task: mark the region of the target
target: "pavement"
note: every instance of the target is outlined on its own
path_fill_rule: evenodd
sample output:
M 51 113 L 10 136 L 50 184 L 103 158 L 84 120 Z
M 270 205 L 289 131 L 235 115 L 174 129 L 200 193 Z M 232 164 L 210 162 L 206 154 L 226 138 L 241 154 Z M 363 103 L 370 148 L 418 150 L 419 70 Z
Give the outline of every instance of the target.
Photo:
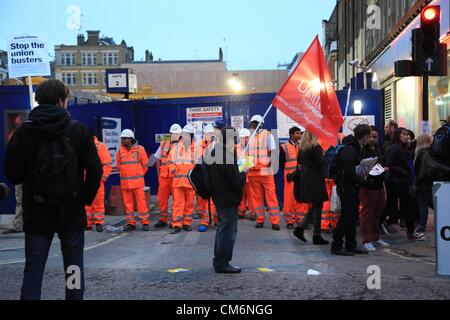
M 432 300 L 450 299 L 450 279 L 437 277 L 435 273 L 435 256 L 434 235 L 430 229 L 426 234 L 427 242 L 410 242 L 406 240 L 405 231 L 383 237 L 392 246 L 364 256 L 345 257 L 331 256 L 329 246 L 315 246 L 310 242 L 303 244 L 283 225 L 281 231 L 273 231 L 267 219 L 264 229 L 254 229 L 254 221 L 240 220 L 232 264 L 243 268 L 243 273 L 235 275 L 216 274 L 212 268 L 215 227 L 203 234 L 196 231 L 200 220 L 193 220 L 194 231 L 171 235 L 168 228 L 143 232 L 139 224 L 136 232 L 125 233 L 118 229 L 101 233 L 86 230 L 85 267 L 86 290 L 85 299 L 100 300 L 157 299 L 204 300 L 215 299 L 219 300 L 242 299 L 255 300 L 342 299 L 375 300 L 417 299 Z M 19 297 L 24 263 L 23 234 L 0 235 L 0 275 L 8 275 L 0 277 L 0 299 L 13 300 Z M 64 299 L 64 279 L 62 263 L 57 236 L 55 236 L 47 264 L 43 284 L 42 299 Z M 378 266 L 381 272 L 381 289 L 369 289 L 367 285 L 369 275 L 368 266 Z M 107 217 L 105 224 L 116 227 L 124 224 L 124 217 Z M 152 225 L 157 219 L 157 212 L 153 211 L 151 215 Z M 306 238 L 312 240 L 311 231 L 306 231 Z M 315 270 L 319 275 L 308 275 L 309 270 Z M 331 234 L 325 234 L 324 238 L 331 239 Z

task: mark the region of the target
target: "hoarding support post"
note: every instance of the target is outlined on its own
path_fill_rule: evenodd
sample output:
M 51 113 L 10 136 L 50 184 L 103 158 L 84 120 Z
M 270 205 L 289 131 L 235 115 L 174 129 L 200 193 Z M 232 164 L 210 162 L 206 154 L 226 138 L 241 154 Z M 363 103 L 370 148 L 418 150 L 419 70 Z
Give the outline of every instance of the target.
M 29 96 L 30 105 L 30 109 L 32 109 L 34 108 L 33 93 L 32 77 L 30 76 L 26 77 L 28 78 Z
M 421 120 L 425 121 L 428 121 L 429 119 L 429 76 L 425 75 L 423 76 L 422 85 L 422 103 L 423 115 L 422 113 L 423 119 Z

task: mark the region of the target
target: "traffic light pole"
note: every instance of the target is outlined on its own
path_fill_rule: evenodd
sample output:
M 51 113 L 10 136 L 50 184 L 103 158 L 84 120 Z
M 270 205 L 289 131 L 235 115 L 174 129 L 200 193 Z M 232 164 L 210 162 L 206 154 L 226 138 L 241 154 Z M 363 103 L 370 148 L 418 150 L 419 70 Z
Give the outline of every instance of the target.
M 423 112 L 422 117 L 424 122 L 429 120 L 429 76 L 425 74 L 422 78 L 422 106 Z

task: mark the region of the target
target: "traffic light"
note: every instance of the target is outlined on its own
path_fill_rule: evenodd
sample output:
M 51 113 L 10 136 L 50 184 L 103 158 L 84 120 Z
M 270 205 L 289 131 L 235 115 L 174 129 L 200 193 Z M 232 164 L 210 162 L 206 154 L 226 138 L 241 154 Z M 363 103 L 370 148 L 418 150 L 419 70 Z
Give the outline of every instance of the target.
M 440 19 L 441 15 L 440 6 L 436 5 L 431 5 L 424 8 L 421 13 L 421 23 L 420 28 L 412 30 L 412 54 L 414 69 L 414 74 L 418 76 L 426 75 L 431 76 L 445 76 L 447 73 L 447 45 L 440 43 Z

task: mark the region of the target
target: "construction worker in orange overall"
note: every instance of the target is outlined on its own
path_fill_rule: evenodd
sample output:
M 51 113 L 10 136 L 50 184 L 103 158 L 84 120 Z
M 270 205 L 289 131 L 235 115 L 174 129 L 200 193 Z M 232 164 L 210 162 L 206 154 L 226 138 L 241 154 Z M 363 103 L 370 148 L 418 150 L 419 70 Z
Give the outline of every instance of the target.
M 338 213 L 334 212 L 331 211 L 331 204 L 332 190 L 335 185 L 334 181 L 331 179 L 325 179 L 325 183 L 329 199 L 331 200 L 324 202 L 323 207 L 322 213 L 321 230 L 325 232 L 329 232 L 335 229 L 337 225 L 338 217 Z
M 171 148 L 180 140 L 182 129 L 179 124 L 173 124 L 170 129 L 171 138 L 170 141 L 165 141 L 161 142 L 160 146 L 155 155 L 157 162 L 156 166 L 159 184 L 158 189 L 158 202 L 160 213 L 159 222 L 155 224 L 155 228 L 162 228 L 167 226 L 169 221 L 168 215 L 169 209 L 169 201 L 171 194 L 173 198 L 173 174 L 170 172 L 169 167 L 170 162 L 169 155 Z
M 254 162 L 255 166 L 251 168 L 247 175 L 249 180 L 249 200 L 250 210 L 256 213 L 257 216 L 255 228 L 263 228 L 265 220 L 265 200 L 267 204 L 270 220 L 273 230 L 280 231 L 280 226 L 279 207 L 276 192 L 276 188 L 274 178 L 274 171 L 271 162 L 271 156 L 276 150 L 275 140 L 272 134 L 268 130 L 260 129 L 253 138 L 250 139 L 248 151 L 248 155 L 254 158 Z M 256 115 L 251 118 L 250 125 L 250 131 L 253 133 L 261 122 L 261 129 L 264 122 L 263 116 Z
M 116 155 L 116 163 L 120 173 L 121 192 L 126 211 L 126 218 L 127 224 L 123 230 L 127 232 L 135 230 L 136 226 L 136 221 L 134 215 L 136 201 L 138 212 L 144 231 L 149 231 L 149 225 L 150 223 L 148 205 L 146 199 L 144 190 L 145 186 L 145 182 L 144 177 L 148 170 L 148 157 L 144 148 L 138 144 L 132 130 L 126 129 L 122 131 L 121 138 L 122 145 Z
M 208 231 L 210 223 L 210 212 L 211 214 L 212 222 L 217 225 L 218 223 L 218 218 L 217 211 L 213 202 L 212 199 L 206 200 L 197 195 L 197 213 L 199 213 L 201 217 L 201 221 L 197 231 L 204 232 Z M 202 142 L 202 156 L 208 153 L 210 154 L 214 146 L 214 138 L 215 130 L 212 125 L 208 125 L 203 129 L 204 135 Z
M 93 224 L 95 224 L 97 232 L 102 232 L 104 223 L 105 211 L 105 187 L 104 185 L 110 174 L 112 169 L 112 159 L 107 147 L 104 143 L 98 141 L 97 137 L 94 135 L 94 142 L 97 148 L 97 152 L 103 168 L 103 172 L 100 187 L 96 196 L 91 206 L 86 206 L 85 209 L 87 216 L 87 229 L 92 231 Z
M 284 219 L 287 225 L 287 229 L 293 229 L 295 223 L 298 219 L 298 216 L 302 208 L 300 208 L 301 204 L 297 202 L 294 196 L 294 182 L 287 181 L 288 174 L 295 172 L 297 168 L 298 148 L 298 144 L 302 135 L 301 129 L 297 127 L 292 127 L 289 131 L 290 140 L 287 142 L 281 145 L 280 152 L 280 168 L 284 168 L 284 202 L 283 213 Z M 307 206 L 307 204 L 303 204 L 303 206 Z
M 240 130 L 239 134 L 240 142 L 237 146 L 237 153 L 238 159 L 240 159 L 249 141 L 250 135 L 251 135 L 250 130 L 244 128 Z M 249 190 L 248 192 L 249 186 L 248 177 L 247 177 L 242 200 L 239 209 L 239 219 L 244 219 L 246 213 L 247 207 L 251 207 L 247 203 L 249 200 L 249 196 L 248 198 Z M 250 212 L 250 220 L 254 221 L 255 219 L 256 221 L 256 213 L 254 212 Z
M 195 192 L 188 179 L 188 172 L 194 168 L 196 160 L 201 156 L 201 145 L 196 147 L 194 140 L 195 128 L 191 125 L 187 124 L 182 131 L 182 138 L 177 144 L 173 146 L 169 154 L 170 163 L 169 168 L 174 177 L 173 182 L 173 191 L 174 198 L 172 214 L 172 224 L 173 228 L 171 234 L 178 234 L 182 229 L 186 231 L 192 231 L 192 221 L 194 210 Z

